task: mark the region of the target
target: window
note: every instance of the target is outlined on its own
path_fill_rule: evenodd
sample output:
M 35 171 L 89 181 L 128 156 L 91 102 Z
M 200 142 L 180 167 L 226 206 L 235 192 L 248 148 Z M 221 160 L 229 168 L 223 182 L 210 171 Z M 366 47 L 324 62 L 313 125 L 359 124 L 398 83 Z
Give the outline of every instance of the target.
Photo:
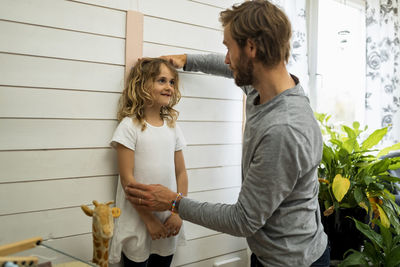
M 314 98 L 312 102 L 314 110 L 320 113 L 327 113 L 333 116 L 333 122 L 350 124 L 354 121 L 359 121 L 362 125 L 364 121 L 365 91 L 365 16 L 365 3 L 362 1 L 350 1 L 330 0 L 316 1 L 310 0 L 311 11 L 310 28 L 309 26 L 311 45 L 309 52 L 310 59 L 313 63 L 310 62 L 310 97 Z

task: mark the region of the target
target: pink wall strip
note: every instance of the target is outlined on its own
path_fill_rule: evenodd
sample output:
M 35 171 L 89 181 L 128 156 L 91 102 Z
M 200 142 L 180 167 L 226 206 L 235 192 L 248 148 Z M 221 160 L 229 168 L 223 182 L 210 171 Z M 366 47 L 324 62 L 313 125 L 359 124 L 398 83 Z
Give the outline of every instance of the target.
M 126 18 L 126 36 L 125 59 L 125 82 L 130 70 L 134 65 L 138 58 L 142 57 L 143 49 L 143 14 L 136 11 L 128 10 Z

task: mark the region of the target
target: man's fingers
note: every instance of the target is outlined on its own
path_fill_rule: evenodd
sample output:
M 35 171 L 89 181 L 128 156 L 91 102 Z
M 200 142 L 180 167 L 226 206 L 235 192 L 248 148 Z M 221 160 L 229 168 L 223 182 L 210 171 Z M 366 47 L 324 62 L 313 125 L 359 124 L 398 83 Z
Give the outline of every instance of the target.
M 139 190 L 144 191 L 150 191 L 151 187 L 152 186 L 140 183 L 130 183 L 125 187 L 128 189 L 135 189 L 139 191 Z
M 135 198 L 145 200 L 150 200 L 152 199 L 152 195 L 151 194 L 139 189 L 134 188 L 127 186 L 125 189 L 126 196 L 129 197 L 133 198 L 134 203 L 137 204 L 142 204 L 140 203 L 135 203 L 139 201 L 140 200 L 136 201 L 135 202 Z
M 180 55 L 167 55 L 161 56 L 159 57 L 168 61 L 176 68 L 182 68 L 186 63 L 186 55 L 182 54 Z
M 150 201 L 143 198 L 134 197 L 129 195 L 126 195 L 126 198 L 132 203 L 139 206 L 145 206 L 149 207 L 151 203 Z

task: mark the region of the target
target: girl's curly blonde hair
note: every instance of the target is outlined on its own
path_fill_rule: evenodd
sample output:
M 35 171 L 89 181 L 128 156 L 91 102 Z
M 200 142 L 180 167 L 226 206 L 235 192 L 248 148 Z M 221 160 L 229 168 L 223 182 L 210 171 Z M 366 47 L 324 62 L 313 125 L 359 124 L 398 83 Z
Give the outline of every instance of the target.
M 144 110 L 145 105 L 153 105 L 153 99 L 151 93 L 153 84 L 160 73 L 161 65 L 165 65 L 169 69 L 173 76 L 175 81 L 174 86 L 174 92 L 168 106 L 163 106 L 160 111 L 160 117 L 164 120 L 166 120 L 169 127 L 174 127 L 179 114 L 179 112 L 173 108 L 179 101 L 181 97 L 181 94 L 178 87 L 179 81 L 178 71 L 173 67 L 171 63 L 166 60 L 159 58 L 143 58 L 138 60 L 138 61 L 132 69 L 126 83 L 125 87 L 119 100 L 117 118 L 119 122 L 125 117 L 131 117 L 142 126 L 142 131 L 145 130 L 146 126 L 144 118 L 145 117 Z

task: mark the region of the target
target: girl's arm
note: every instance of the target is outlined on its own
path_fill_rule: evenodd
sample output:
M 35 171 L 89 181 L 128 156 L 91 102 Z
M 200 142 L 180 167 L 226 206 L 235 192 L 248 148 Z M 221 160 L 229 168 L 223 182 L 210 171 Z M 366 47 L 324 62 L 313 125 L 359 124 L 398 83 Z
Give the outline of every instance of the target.
M 182 150 L 180 150 L 175 152 L 175 169 L 177 185 L 177 192 L 181 192 L 183 196 L 187 196 L 188 190 L 188 178 L 186 170 L 184 158 Z
M 181 192 L 183 196 L 187 196 L 188 190 L 188 179 L 182 150 L 180 150 L 175 152 L 174 160 L 175 162 L 175 170 L 177 185 L 177 192 Z M 169 230 L 169 234 L 168 237 L 173 236 L 178 234 L 182 225 L 182 220 L 179 216 L 178 214 L 172 213 L 170 217 L 168 218 L 164 224 L 167 229 Z
M 134 183 L 135 181 L 133 174 L 134 166 L 134 151 L 118 143 L 116 148 L 118 157 L 118 165 L 122 187 L 125 189 L 126 185 L 130 183 Z M 136 210 L 145 224 L 153 240 L 160 238 L 165 238 L 168 234 L 167 230 L 155 215 L 145 207 L 136 205 L 132 203 L 132 205 Z

